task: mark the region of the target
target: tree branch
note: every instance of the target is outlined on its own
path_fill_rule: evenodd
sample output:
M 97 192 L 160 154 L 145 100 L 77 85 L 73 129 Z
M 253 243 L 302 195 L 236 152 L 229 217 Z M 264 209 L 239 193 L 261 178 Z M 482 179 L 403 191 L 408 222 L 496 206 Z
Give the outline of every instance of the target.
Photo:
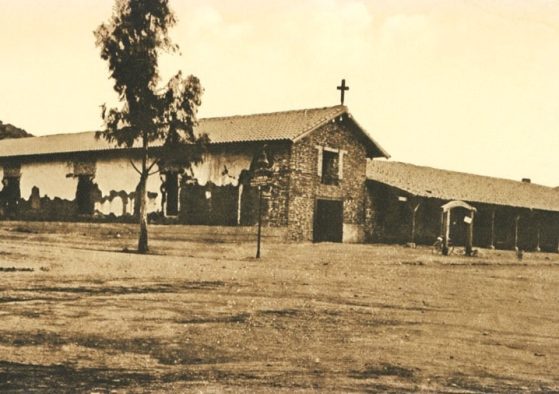
M 139 170 L 132 160 L 133 159 L 129 159 L 129 161 L 132 166 L 136 172 L 140 175 L 142 175 L 141 171 Z
M 147 172 L 149 173 L 154 166 L 160 162 L 160 160 L 158 159 L 154 160 L 147 168 Z

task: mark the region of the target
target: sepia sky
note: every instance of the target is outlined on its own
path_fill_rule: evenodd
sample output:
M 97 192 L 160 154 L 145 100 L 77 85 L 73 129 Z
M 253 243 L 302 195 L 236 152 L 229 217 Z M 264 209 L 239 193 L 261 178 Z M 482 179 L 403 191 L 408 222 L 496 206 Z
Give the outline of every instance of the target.
M 166 78 L 179 69 L 199 76 L 205 89 L 200 117 L 257 113 L 335 105 L 340 102 L 336 86 L 345 77 L 350 87 L 345 103 L 360 124 L 397 160 L 449 169 L 516 179 L 524 177 L 552 186 L 559 185 L 559 0 L 242 0 L 170 0 L 179 20 L 171 34 L 182 53 L 161 58 L 162 74 Z M 116 104 L 106 66 L 94 44 L 93 30 L 111 15 L 113 0 L 0 0 L 0 119 L 39 135 L 100 129 L 100 104 Z

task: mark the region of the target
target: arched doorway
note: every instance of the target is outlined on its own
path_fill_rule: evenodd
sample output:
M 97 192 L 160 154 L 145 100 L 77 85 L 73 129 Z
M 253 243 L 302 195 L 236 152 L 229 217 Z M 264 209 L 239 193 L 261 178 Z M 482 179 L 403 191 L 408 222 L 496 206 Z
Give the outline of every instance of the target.
M 463 201 L 451 201 L 441 206 L 442 212 L 443 254 L 448 255 L 449 245 L 451 238 L 455 245 L 460 244 L 464 245 L 466 255 L 472 255 L 474 219 L 477 209 Z

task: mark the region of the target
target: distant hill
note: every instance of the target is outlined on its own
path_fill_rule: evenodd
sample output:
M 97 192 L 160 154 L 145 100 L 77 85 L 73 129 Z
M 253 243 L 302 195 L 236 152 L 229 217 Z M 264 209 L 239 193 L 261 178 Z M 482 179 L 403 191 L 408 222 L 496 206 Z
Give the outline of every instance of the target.
M 4 124 L 1 120 L 0 122 L 0 140 L 4 139 L 17 138 L 33 137 L 33 135 L 29 133 L 24 130 L 14 126 L 10 124 Z

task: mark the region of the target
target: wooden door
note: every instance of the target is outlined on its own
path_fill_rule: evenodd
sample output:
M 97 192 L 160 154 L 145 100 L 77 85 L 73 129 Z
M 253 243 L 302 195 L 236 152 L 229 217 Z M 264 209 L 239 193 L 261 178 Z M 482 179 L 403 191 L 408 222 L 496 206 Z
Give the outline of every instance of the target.
M 342 242 L 343 236 L 343 201 L 335 200 L 322 200 L 320 199 L 316 201 L 316 202 L 313 237 L 314 242 Z

